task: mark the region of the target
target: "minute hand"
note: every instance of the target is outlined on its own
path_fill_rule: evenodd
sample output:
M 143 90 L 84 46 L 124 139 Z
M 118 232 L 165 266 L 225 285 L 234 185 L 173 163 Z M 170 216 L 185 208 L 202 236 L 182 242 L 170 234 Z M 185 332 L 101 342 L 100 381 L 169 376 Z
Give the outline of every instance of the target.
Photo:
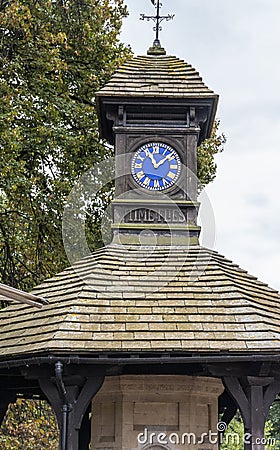
M 167 156 L 163 159 L 158 162 L 155 166 L 156 169 L 166 162 L 166 161 L 171 159 L 172 157 L 173 159 L 173 155 L 169 155 Z
M 146 156 L 149 157 L 152 162 L 154 168 L 156 168 L 156 164 L 157 164 L 155 159 L 153 155 L 147 150 L 146 152 Z

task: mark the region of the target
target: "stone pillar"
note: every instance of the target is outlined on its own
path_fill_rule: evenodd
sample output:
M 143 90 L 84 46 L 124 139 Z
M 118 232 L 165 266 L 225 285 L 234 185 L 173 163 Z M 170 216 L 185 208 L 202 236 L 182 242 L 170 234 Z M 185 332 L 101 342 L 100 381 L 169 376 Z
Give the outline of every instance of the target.
M 218 398 L 223 390 L 222 383 L 218 379 L 170 375 L 144 375 L 126 376 L 116 377 L 107 377 L 102 387 L 93 400 L 92 429 L 92 450 L 99 450 L 198 450 L 217 450 L 219 446 L 215 442 L 215 435 L 209 440 L 209 430 L 217 435 L 218 411 Z

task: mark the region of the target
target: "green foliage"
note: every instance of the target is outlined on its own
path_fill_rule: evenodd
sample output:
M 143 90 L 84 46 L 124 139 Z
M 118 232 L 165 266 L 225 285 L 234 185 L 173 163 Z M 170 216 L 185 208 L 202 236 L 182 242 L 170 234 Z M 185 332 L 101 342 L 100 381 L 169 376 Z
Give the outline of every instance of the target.
M 201 189 L 214 180 L 216 176 L 217 166 L 214 159 L 216 154 L 223 151 L 226 138 L 224 134 L 220 134 L 219 131 L 220 121 L 216 120 L 213 128 L 212 135 L 209 139 L 205 140 L 202 144 L 198 149 L 198 178 L 200 182 L 200 187 Z
M 243 450 L 244 448 L 243 440 L 244 432 L 243 423 L 240 417 L 240 413 L 237 413 L 236 417 L 231 421 L 225 434 L 223 443 L 221 446 L 221 450 Z M 236 440 L 233 435 L 237 435 L 238 437 Z
M 275 450 L 280 450 L 280 400 L 279 395 L 275 402 L 271 406 L 268 419 L 270 424 L 270 428 L 269 435 L 274 438 L 276 442 L 273 448 Z
M 99 140 L 94 98 L 94 93 L 111 77 L 113 69 L 131 54 L 118 40 L 121 23 L 127 12 L 122 0 L 13 0 L 0 2 L 0 82 L 1 105 L 0 110 L 0 261 L 0 281 L 27 290 L 38 282 L 62 269 L 67 263 L 61 236 L 61 220 L 65 200 L 75 180 L 98 161 L 111 155 L 111 149 L 102 144 Z M 96 233 L 92 246 L 99 244 L 99 236 L 96 232 L 96 223 L 100 217 L 100 208 L 93 211 L 90 228 Z
M 244 450 L 244 427 L 242 419 L 239 410 L 236 415 L 229 425 L 227 430 L 225 433 L 223 443 L 221 446 L 221 450 Z M 280 447 L 275 447 L 274 443 L 272 444 L 271 438 L 275 438 L 272 428 L 272 424 L 270 420 L 267 420 L 265 428 L 265 436 L 267 440 L 267 445 L 265 446 L 266 450 L 275 450 Z
M 59 435 L 57 423 L 52 410 L 48 404 L 42 401 L 18 399 L 16 404 L 11 404 L 3 424 L 0 431 L 0 446 L 1 450 L 20 450 L 18 449 L 33 450 L 43 449 L 50 450 L 58 450 Z

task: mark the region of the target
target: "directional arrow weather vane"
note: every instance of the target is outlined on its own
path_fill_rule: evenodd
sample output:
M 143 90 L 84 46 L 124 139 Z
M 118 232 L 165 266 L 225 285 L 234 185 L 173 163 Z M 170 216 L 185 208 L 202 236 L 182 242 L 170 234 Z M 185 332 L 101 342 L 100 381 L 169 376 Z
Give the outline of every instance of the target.
M 149 21 L 151 20 L 155 22 L 156 26 L 154 28 L 155 33 L 156 31 L 156 36 L 153 45 L 154 48 L 158 48 L 161 49 L 161 46 L 159 38 L 159 32 L 163 30 L 160 24 L 165 20 L 168 21 L 173 20 L 175 14 L 170 14 L 166 16 L 161 16 L 160 13 L 160 8 L 162 7 L 162 3 L 158 0 L 151 0 L 151 2 L 156 9 L 156 15 L 154 16 L 148 16 L 144 14 L 141 14 L 140 20 L 145 20 Z

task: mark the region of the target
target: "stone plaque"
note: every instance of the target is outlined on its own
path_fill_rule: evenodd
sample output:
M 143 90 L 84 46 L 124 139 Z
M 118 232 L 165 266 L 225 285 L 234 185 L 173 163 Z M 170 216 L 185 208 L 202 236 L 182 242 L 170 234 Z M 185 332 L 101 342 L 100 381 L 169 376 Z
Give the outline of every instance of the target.
M 174 402 L 175 403 L 143 402 L 139 402 L 134 404 L 134 426 L 148 427 L 153 426 L 162 426 L 173 427 L 177 428 L 179 423 L 179 404 Z

